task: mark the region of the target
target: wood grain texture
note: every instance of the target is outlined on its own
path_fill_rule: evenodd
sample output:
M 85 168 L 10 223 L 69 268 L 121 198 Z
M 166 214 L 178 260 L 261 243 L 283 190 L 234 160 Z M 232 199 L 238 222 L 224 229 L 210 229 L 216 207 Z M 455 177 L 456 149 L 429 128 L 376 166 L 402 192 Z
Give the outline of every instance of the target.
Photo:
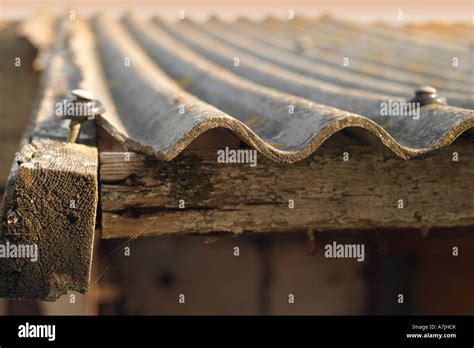
M 35 140 L 22 148 L 19 159 L 20 164 L 14 182 L 7 189 L 4 208 L 5 216 L 3 224 L 2 242 L 19 245 L 38 245 L 38 260 L 11 258 L 1 260 L 0 273 L 0 296 L 31 299 L 54 300 L 69 290 L 86 291 L 88 287 L 90 267 L 92 256 L 92 240 L 95 223 L 97 200 L 97 152 L 95 148 L 78 144 L 71 144 L 48 140 Z
M 0 236 L 0 245 L 27 245 L 37 249 L 37 259 L 5 257 L 0 258 L 0 297 L 53 301 L 70 290 L 84 292 L 88 289 L 91 267 L 93 238 L 98 198 L 97 172 L 98 168 L 98 154 L 95 144 L 95 133 L 93 125 L 84 126 L 79 140 L 80 144 L 73 144 L 64 142 L 68 134 L 67 120 L 60 120 L 54 114 L 54 104 L 64 99 L 72 89 L 80 87 L 85 88 L 81 72 L 74 63 L 74 55 L 69 48 L 68 43 L 69 37 L 67 27 L 63 24 L 57 27 L 57 37 L 49 55 L 41 80 L 41 88 L 31 122 L 22 140 L 22 146 L 13 163 L 6 189 L 2 215 L 2 230 Z
M 129 237 L 137 234 L 146 235 L 221 232 L 279 232 L 299 230 L 339 230 L 385 228 L 418 228 L 474 226 L 474 186 L 469 182 L 474 164 L 474 149 L 467 144 L 458 144 L 429 157 L 418 160 L 403 161 L 390 154 L 379 152 L 368 146 L 349 146 L 342 148 L 328 148 L 300 162 L 291 165 L 279 164 L 260 156 L 257 167 L 253 168 L 248 165 L 216 163 L 216 151 L 197 150 L 185 152 L 170 162 L 156 161 L 153 157 L 130 153 L 128 162 L 126 153 L 101 153 L 101 190 L 103 238 Z M 459 162 L 452 162 L 453 151 L 458 153 Z M 343 161 L 343 152 L 349 153 L 349 161 Z M 397 208 L 399 199 L 403 200 L 404 209 Z M 289 199 L 294 200 L 295 208 L 289 209 Z M 180 209 L 179 200 L 184 200 L 186 208 Z

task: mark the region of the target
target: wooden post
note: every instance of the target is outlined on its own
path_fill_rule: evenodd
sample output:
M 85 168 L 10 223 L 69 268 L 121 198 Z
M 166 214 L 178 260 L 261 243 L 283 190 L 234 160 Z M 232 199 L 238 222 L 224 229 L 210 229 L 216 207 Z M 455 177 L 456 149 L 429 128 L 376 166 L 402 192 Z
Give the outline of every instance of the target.
M 53 301 L 70 290 L 85 292 L 89 284 L 92 256 L 92 248 L 98 198 L 97 172 L 98 168 L 98 154 L 95 145 L 95 133 L 93 125 L 86 126 L 81 133 L 80 144 L 67 143 L 68 121 L 57 118 L 54 114 L 55 103 L 60 102 L 68 95 L 71 89 L 79 87 L 80 74 L 68 49 L 68 37 L 66 29 L 62 26 L 57 29 L 58 35 L 42 76 L 42 89 L 37 107 L 33 115 L 33 122 L 23 139 L 23 146 L 17 155 L 11 171 L 7 185 L 2 215 L 2 230 L 0 234 L 0 297 Z
M 19 166 L 15 168 L 7 186 L 3 215 L 1 242 L 7 248 L 33 248 L 28 258 L 12 257 L 0 258 L 0 296 L 15 298 L 45 300 L 54 300 L 69 290 L 84 292 L 88 289 L 92 252 L 92 241 L 95 224 L 97 201 L 97 150 L 93 147 L 44 139 L 37 139 L 23 147 L 18 160 Z

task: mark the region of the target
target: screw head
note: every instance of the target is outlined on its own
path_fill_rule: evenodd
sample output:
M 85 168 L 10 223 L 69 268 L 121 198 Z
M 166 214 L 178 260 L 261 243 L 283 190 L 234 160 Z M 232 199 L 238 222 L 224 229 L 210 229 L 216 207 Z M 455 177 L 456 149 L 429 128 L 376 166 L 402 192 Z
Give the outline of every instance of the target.
M 72 91 L 71 90 L 71 95 L 81 100 L 93 100 L 94 98 L 92 94 L 88 91 L 87 91 L 80 89 L 76 89 Z

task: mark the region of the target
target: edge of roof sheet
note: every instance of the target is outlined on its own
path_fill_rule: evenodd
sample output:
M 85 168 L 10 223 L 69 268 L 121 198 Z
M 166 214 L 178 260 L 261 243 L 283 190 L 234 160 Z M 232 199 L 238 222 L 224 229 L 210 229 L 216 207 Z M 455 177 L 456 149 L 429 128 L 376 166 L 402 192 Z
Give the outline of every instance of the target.
M 400 158 L 407 159 L 446 147 L 462 134 L 474 128 L 474 111 L 473 115 L 450 129 L 432 146 L 423 148 L 415 148 L 401 145 L 384 129 L 372 120 L 358 115 L 342 116 L 314 135 L 308 145 L 296 151 L 287 151 L 281 150 L 261 138 L 250 128 L 242 122 L 230 116 L 213 115 L 199 123 L 189 131 L 180 135 L 178 139 L 165 150 L 159 150 L 151 144 L 143 144 L 129 137 L 103 117 L 99 117 L 99 123 L 110 135 L 123 144 L 126 149 L 155 156 L 159 159 L 169 161 L 179 155 L 191 142 L 210 129 L 221 128 L 228 129 L 243 141 L 267 157 L 277 162 L 292 163 L 303 159 L 314 153 L 328 138 L 346 128 L 362 128 L 374 135 L 380 142 Z M 424 108 L 437 108 L 437 106 L 428 106 Z

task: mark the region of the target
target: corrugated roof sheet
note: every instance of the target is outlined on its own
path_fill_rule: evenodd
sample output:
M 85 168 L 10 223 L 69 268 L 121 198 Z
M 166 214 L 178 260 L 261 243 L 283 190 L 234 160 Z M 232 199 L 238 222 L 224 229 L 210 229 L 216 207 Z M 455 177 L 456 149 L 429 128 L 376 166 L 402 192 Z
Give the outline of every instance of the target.
M 474 85 L 471 48 L 468 41 L 460 37 L 454 42 L 415 35 L 407 29 L 384 26 L 362 26 L 326 18 L 314 21 L 299 18 L 292 21 L 268 20 L 258 23 L 242 19 L 232 23 L 224 23 L 214 18 L 202 25 L 186 20 L 170 24 L 157 19 L 147 22 L 128 16 L 121 21 L 102 16 L 89 20 L 70 21 L 64 26 L 69 35 L 68 45 L 51 50 L 49 69 L 55 69 L 51 63 L 59 57 L 81 71 L 81 77 L 65 75 L 72 85 L 89 90 L 107 106 L 107 112 L 99 118 L 99 123 L 113 136 L 131 150 L 156 155 L 159 159 L 169 160 L 175 157 L 193 140 L 208 129 L 220 127 L 230 129 L 244 141 L 275 161 L 294 162 L 311 154 L 332 134 L 349 127 L 359 127 L 368 130 L 400 157 L 409 158 L 447 145 L 474 125 Z M 422 84 L 437 86 L 439 96 L 447 98 L 448 105 L 432 104 L 422 107 L 418 118 L 403 116 L 381 116 L 381 103 L 404 103 L 413 96 L 415 87 Z M 64 90 L 55 93 L 57 98 L 68 93 Z M 455 58 L 459 66 L 452 66 Z

